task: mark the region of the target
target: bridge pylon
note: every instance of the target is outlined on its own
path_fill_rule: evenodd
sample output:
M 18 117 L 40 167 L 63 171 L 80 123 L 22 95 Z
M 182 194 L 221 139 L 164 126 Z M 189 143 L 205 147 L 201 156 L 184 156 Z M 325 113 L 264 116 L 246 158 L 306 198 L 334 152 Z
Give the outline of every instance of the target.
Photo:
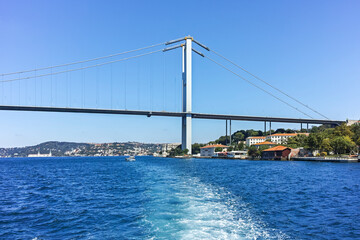
M 183 83 L 182 90 L 183 94 L 182 95 L 182 100 L 183 112 L 187 114 L 182 117 L 182 150 L 188 149 L 188 154 L 192 154 L 192 113 L 191 115 L 192 109 L 192 42 L 193 38 L 189 36 L 185 38 L 185 45 L 182 45 L 182 85 Z

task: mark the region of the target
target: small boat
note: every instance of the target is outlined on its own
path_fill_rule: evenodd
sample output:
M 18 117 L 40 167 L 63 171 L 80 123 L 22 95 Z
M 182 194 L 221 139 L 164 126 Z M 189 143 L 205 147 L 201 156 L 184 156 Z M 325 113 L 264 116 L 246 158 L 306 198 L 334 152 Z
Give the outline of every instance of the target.
M 135 161 L 135 156 L 128 156 L 130 157 L 126 157 L 125 160 L 129 162 L 131 162 Z

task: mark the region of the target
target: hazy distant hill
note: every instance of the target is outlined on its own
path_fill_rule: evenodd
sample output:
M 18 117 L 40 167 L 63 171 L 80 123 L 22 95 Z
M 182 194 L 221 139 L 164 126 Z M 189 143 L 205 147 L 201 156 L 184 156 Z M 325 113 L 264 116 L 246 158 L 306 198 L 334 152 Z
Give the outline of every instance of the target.
M 153 144 L 133 142 L 117 143 L 100 143 L 102 144 L 85 143 L 65 142 L 49 141 L 33 146 L 10 148 L 0 148 L 0 157 L 26 157 L 30 154 L 35 154 L 39 152 L 42 154 L 48 154 L 51 150 L 52 156 L 109 156 L 118 155 L 131 154 L 135 152 L 138 154 L 151 154 L 157 151 L 161 150 L 161 144 Z
M 51 151 L 53 156 L 64 156 L 65 151 L 70 151 L 77 148 L 84 147 L 89 147 L 90 145 L 91 144 L 83 143 L 66 142 L 48 141 L 50 142 L 46 142 L 33 146 L 20 147 L 12 148 L 0 148 L 0 156 L 14 156 L 25 157 L 29 155 L 27 154 L 35 154 L 39 152 L 42 154 L 48 153 Z

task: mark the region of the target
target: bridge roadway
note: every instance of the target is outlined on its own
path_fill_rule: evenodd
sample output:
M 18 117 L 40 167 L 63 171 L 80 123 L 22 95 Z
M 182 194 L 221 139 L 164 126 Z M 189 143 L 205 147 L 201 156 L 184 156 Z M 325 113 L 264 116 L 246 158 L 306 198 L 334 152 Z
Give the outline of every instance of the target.
M 12 106 L 0 105 L 0 110 L 21 111 L 56 112 L 79 113 L 111 114 L 130 115 L 142 115 L 150 117 L 153 116 L 178 117 L 183 117 L 190 113 L 180 112 L 152 111 L 138 110 L 117 110 L 111 109 L 77 108 L 71 108 L 49 107 L 25 106 Z M 324 124 L 339 125 L 346 122 L 345 121 L 335 120 L 309 119 L 286 118 L 270 117 L 245 116 L 237 115 L 210 114 L 200 113 L 191 113 L 192 118 L 202 119 L 229 120 L 250 121 L 273 122 L 296 123 L 319 124 Z

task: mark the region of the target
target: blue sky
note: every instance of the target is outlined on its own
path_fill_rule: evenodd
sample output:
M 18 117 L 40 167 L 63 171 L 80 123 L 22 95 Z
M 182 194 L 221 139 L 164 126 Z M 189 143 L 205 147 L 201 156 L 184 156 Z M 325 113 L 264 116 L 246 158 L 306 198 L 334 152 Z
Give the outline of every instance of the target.
M 332 119 L 359 119 L 360 85 L 360 1 L 183 1 L 179 2 L 161 1 L 9 1 L 0 0 L 0 73 L 4 73 L 54 65 L 107 55 L 146 46 L 189 35 L 229 58 L 245 68 L 312 107 Z M 81 72 L 28 81 L 0 84 L 0 104 L 46 105 L 80 107 L 97 107 L 178 111 L 180 107 L 180 57 L 180 51 L 160 53 L 125 63 L 113 64 Z M 0 147 L 31 145 L 50 140 L 85 142 L 136 141 L 147 142 L 180 142 L 180 119 L 173 118 L 47 113 L 2 112 L 0 114 Z M 307 117 L 274 99 L 205 59 L 194 55 L 193 72 L 193 111 L 209 113 L 288 117 Z M 207 142 L 225 133 L 225 121 L 193 120 L 193 142 Z M 233 130 L 250 128 L 263 129 L 263 123 L 233 122 Z M 299 128 L 298 124 L 274 124 L 273 128 Z M 291 103 L 317 118 L 322 118 L 292 102 Z

